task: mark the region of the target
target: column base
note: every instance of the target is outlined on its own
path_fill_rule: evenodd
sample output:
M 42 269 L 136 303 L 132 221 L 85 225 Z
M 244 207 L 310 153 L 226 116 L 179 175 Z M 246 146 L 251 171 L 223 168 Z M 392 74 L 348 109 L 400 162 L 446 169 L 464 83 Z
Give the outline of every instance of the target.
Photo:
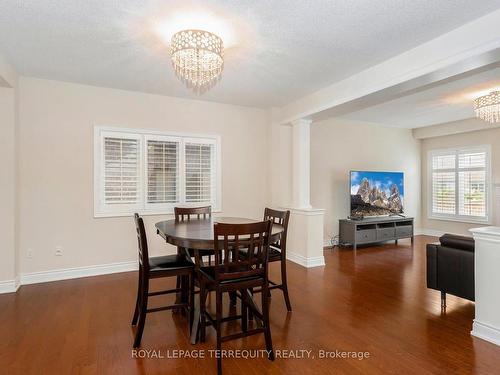
M 291 211 L 287 242 L 287 259 L 304 267 L 309 268 L 313 267 L 324 266 L 325 262 L 323 253 L 324 209 L 310 208 L 287 208 Z

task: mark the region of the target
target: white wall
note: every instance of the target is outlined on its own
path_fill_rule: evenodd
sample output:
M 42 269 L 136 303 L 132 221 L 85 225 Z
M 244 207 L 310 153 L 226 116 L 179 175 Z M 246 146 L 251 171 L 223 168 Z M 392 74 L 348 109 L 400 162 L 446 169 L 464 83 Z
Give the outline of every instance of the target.
M 222 216 L 233 215 L 260 218 L 270 196 L 267 170 L 269 161 L 268 142 L 268 113 L 258 109 L 138 93 L 23 77 L 20 82 L 19 181 L 20 204 L 19 209 L 19 245 L 22 273 L 112 263 L 137 259 L 136 239 L 131 217 L 93 219 L 93 126 L 98 125 L 220 135 L 222 143 Z M 154 223 L 166 217 L 146 217 L 151 246 L 157 249 L 153 254 L 166 250 L 166 246 L 154 232 Z M 54 255 L 56 246 L 62 246 L 64 255 L 58 258 Z M 27 259 L 26 253 L 29 248 L 33 250 L 33 259 Z
M 419 141 L 413 138 L 411 130 L 386 127 L 340 119 L 333 118 L 319 122 L 314 122 L 311 126 L 311 201 L 313 206 L 326 209 L 324 234 L 326 239 L 338 234 L 338 220 L 345 218 L 349 215 L 350 194 L 349 189 L 349 170 L 402 171 L 405 176 L 405 192 L 404 203 L 406 215 L 415 217 L 415 227 L 419 228 L 420 208 L 420 146 Z
M 16 179 L 15 166 L 15 90 L 12 88 L 4 88 L 0 87 L 0 159 L 2 162 L 2 167 L 0 170 L 0 205 L 1 209 L 0 222 L 0 282 L 14 280 L 16 271 L 15 260 L 15 183 Z
M 492 224 L 500 225 L 500 218 L 498 210 L 500 209 L 500 197 L 495 188 L 500 186 L 500 128 L 496 127 L 491 127 L 485 130 L 471 131 L 466 133 L 440 136 L 433 136 L 434 134 L 439 135 L 443 134 L 443 125 L 436 125 L 438 126 L 428 127 L 420 133 L 430 138 L 422 139 L 421 157 L 422 161 L 422 228 L 433 231 L 437 234 L 444 232 L 466 235 L 470 236 L 468 229 L 482 225 L 475 223 L 468 223 L 428 219 L 428 189 L 427 158 L 429 150 L 482 145 L 491 145 L 491 161 L 492 177 L 491 182 L 493 218 Z M 476 123 L 475 119 L 470 120 L 471 125 Z

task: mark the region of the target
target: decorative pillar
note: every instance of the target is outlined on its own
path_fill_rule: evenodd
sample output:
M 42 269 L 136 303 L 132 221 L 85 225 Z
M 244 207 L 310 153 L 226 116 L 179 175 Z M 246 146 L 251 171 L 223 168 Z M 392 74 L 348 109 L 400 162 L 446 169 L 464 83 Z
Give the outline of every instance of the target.
M 305 209 L 311 208 L 310 199 L 310 130 L 311 120 L 301 119 L 292 122 L 292 205 L 294 208 Z
M 500 227 L 487 227 L 471 229 L 475 242 L 475 252 L 474 256 L 475 260 L 475 318 L 473 324 L 471 334 L 476 337 L 480 338 L 500 346 L 500 301 L 498 289 L 500 285 Z
M 310 201 L 310 132 L 311 120 L 302 119 L 291 122 L 292 130 L 292 203 L 290 208 L 291 214 L 288 234 L 287 247 L 287 258 L 292 261 L 306 267 L 312 267 L 321 266 L 325 265 L 323 253 L 324 211 L 323 209 L 312 208 Z

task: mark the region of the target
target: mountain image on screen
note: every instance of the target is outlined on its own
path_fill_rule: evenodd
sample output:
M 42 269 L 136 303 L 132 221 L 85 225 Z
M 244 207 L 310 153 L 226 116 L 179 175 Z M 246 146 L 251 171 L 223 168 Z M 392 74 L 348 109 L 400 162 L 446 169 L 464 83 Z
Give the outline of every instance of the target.
M 403 214 L 403 174 L 396 172 L 351 172 L 351 216 L 374 216 L 396 214 Z

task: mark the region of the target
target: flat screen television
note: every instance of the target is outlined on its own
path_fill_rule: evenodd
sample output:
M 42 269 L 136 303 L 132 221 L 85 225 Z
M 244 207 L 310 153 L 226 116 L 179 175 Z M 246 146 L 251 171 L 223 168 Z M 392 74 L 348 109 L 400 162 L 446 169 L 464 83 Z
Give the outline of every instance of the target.
M 396 215 L 402 215 L 404 211 L 404 172 L 398 172 L 360 171 L 350 171 L 350 213 L 351 217 L 362 217 Z

